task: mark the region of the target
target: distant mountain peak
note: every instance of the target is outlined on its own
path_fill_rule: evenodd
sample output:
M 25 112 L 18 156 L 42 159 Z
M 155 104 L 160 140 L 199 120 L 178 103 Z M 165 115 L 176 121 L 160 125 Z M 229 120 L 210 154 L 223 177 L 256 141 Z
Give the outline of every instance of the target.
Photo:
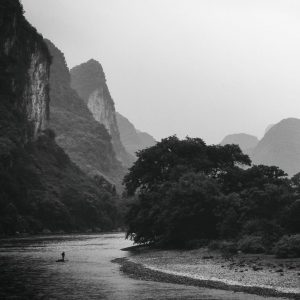
M 116 112 L 116 114 L 121 140 L 127 151 L 131 154 L 135 156 L 135 153 L 139 150 L 141 150 L 145 148 L 150 147 L 156 144 L 156 140 L 149 134 L 145 132 L 143 132 L 135 128 L 135 127 L 127 118 L 120 114 L 121 113 Z
M 128 153 L 126 151 L 121 141 L 118 127 L 116 117 L 115 105 L 107 85 L 103 69 L 100 63 L 93 59 L 90 60 L 71 69 L 71 86 L 85 102 L 88 108 L 96 121 L 105 126 L 110 135 L 115 153 L 120 162 L 127 167 L 133 163 L 134 157 Z
M 97 71 L 102 72 L 103 72 L 103 68 L 100 62 L 96 60 L 93 58 L 92 58 L 87 61 L 80 64 L 74 67 L 73 69 L 80 68 L 84 67 L 84 66 L 92 68 L 95 68 Z
M 92 64 L 96 64 L 101 66 L 101 64 L 96 60 L 92 58 L 90 59 L 85 63 Z
M 86 173 L 90 175 L 95 174 L 100 174 L 112 182 L 120 185 L 121 178 L 125 172 L 115 155 L 109 133 L 105 126 L 96 121 L 85 103 L 71 87 L 71 80 L 69 71 L 66 65 L 65 58 L 62 52 L 51 42 L 48 39 L 46 42 L 52 57 L 52 63 L 50 69 L 50 108 L 51 112 L 50 121 L 51 128 L 55 130 L 57 143 L 65 150 L 73 161 Z
M 275 165 L 281 168 L 291 176 L 296 173 L 300 172 L 300 119 L 294 118 L 286 118 L 271 127 L 266 133 L 255 149 L 253 153 L 253 162 L 257 164 Z
M 244 133 L 238 133 L 234 134 L 230 134 L 225 137 L 221 142 L 220 144 L 222 145 L 229 144 L 238 144 L 240 147 L 242 151 L 249 152 L 249 149 L 253 149 L 257 145 L 259 141 L 257 137 L 256 136 Z
M 96 71 L 94 72 L 98 72 L 98 73 L 102 78 L 102 76 L 105 77 L 105 74 L 102 66 L 100 62 L 92 58 L 90 59 L 86 62 L 79 65 L 78 67 L 82 67 L 81 68 L 85 65 L 87 67 L 92 68 Z

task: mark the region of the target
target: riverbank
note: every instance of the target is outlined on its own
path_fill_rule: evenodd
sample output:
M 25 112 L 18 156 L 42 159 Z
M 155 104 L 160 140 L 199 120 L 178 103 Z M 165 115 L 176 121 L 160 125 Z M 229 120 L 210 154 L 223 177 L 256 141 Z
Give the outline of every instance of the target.
M 181 284 L 235 291 L 267 296 L 280 297 L 285 297 L 295 299 L 300 299 L 300 259 L 276 259 L 270 255 L 252 255 L 240 254 L 227 258 L 223 257 L 218 251 L 212 251 L 205 248 L 187 251 L 171 250 L 150 250 L 144 249 L 134 251 L 134 254 L 126 258 L 114 260 L 121 265 L 121 270 L 130 276 L 139 279 Z
M 28 238 L 37 238 L 56 237 L 71 236 L 82 235 L 91 236 L 99 234 L 113 234 L 124 233 L 124 237 L 125 235 L 125 231 L 121 229 L 117 229 L 113 230 L 107 231 L 96 230 L 76 231 L 67 232 L 62 230 L 58 231 L 45 231 L 37 233 L 19 233 L 7 235 L 0 235 L 0 241 L 3 240 L 19 239 Z

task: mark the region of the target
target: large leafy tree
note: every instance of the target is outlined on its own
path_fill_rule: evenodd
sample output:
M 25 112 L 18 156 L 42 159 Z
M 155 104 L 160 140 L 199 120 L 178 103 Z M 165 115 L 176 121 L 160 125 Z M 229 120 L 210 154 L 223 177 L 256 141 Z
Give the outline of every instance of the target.
M 127 236 L 137 243 L 160 243 L 175 246 L 185 246 L 192 240 L 219 238 L 234 239 L 247 235 L 253 235 L 255 240 L 259 236 L 265 243 L 270 245 L 285 233 L 299 233 L 299 212 L 300 174 L 297 175 L 290 181 L 284 171 L 275 166 L 251 165 L 249 157 L 243 153 L 237 145 L 207 145 L 199 138 L 188 138 L 181 140 L 174 136 L 162 140 L 153 147 L 138 152 L 138 158 L 124 179 L 127 194 L 135 199 L 129 208 L 126 220 L 128 227 Z
M 221 197 L 219 184 L 217 180 L 240 165 L 250 165 L 251 161 L 248 156 L 243 154 L 239 147 L 235 145 L 220 146 L 216 145 L 208 146 L 199 138 L 187 138 L 180 140 L 175 136 L 171 136 L 151 147 L 137 153 L 137 160 L 123 180 L 129 196 L 135 195 L 136 199 L 130 208 L 127 216 L 128 236 L 138 243 L 153 242 L 161 241 L 173 244 L 183 244 L 185 240 L 196 238 L 209 238 L 216 237 L 218 218 L 214 211 L 218 198 Z
M 154 146 L 137 152 L 137 160 L 133 166 L 129 169 L 129 173 L 124 177 L 124 184 L 129 195 L 133 195 L 138 190 L 151 190 L 153 186 L 168 181 L 177 181 L 185 172 L 200 172 L 212 177 L 217 177 L 222 174 L 226 174 L 229 170 L 239 165 L 250 165 L 251 161 L 248 156 L 243 153 L 237 145 L 227 145 L 223 146 L 217 145 L 207 146 L 201 138 L 187 138 L 180 140 L 175 135 L 162 140 Z
M 184 245 L 186 241 L 194 239 L 213 238 L 217 236 L 217 217 L 214 212 L 219 197 L 221 196 L 218 184 L 212 179 L 200 173 L 188 173 L 179 178 L 178 182 L 171 182 L 169 181 L 157 186 L 150 191 L 142 191 L 139 195 L 138 201 L 134 203 L 127 217 L 128 230 L 127 235 L 137 243 L 156 242 L 176 246 L 180 246 Z

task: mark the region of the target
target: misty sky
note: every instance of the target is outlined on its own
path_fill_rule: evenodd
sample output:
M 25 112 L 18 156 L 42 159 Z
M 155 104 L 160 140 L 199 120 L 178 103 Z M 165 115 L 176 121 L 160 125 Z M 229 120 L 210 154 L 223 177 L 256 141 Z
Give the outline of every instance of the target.
M 267 125 L 288 117 L 300 117 L 300 0 L 124 0 L 22 0 L 27 19 L 47 38 L 63 51 L 70 68 L 91 58 L 98 60 L 102 65 L 106 74 L 108 85 L 118 111 L 132 121 L 136 127 L 151 134 L 158 139 L 174 134 L 180 136 L 202 137 L 208 143 L 218 143 L 227 134 L 243 132 L 261 137 Z

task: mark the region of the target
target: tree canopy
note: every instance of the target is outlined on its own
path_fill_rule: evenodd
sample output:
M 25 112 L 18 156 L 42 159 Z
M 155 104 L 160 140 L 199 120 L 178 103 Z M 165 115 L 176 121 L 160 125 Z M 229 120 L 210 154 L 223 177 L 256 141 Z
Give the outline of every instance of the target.
M 185 172 L 201 172 L 209 176 L 217 177 L 238 165 L 251 165 L 250 158 L 242 152 L 237 145 L 227 145 L 223 146 L 215 145 L 207 146 L 203 140 L 199 138 L 187 138 L 183 140 L 179 140 L 175 135 L 164 139 L 152 147 L 137 152 L 137 160 L 133 166 L 129 169 L 129 173 L 124 177 L 124 184 L 129 195 L 133 195 L 137 189 L 151 189 L 154 185 L 171 180 L 178 180 Z
M 187 138 L 180 140 L 175 136 L 171 136 L 151 147 L 138 152 L 138 158 L 125 177 L 124 182 L 128 197 L 133 199 L 128 209 L 126 221 L 128 227 L 127 236 L 137 243 L 159 243 L 164 245 L 183 246 L 195 239 L 237 239 L 247 235 L 254 236 L 256 241 L 260 235 L 269 246 L 285 233 L 299 233 L 299 223 L 297 214 L 299 206 L 298 194 L 300 190 L 300 175 L 296 175 L 292 180 L 288 179 L 286 174 L 276 166 L 251 165 L 251 159 L 236 145 L 208 145 L 200 138 Z

